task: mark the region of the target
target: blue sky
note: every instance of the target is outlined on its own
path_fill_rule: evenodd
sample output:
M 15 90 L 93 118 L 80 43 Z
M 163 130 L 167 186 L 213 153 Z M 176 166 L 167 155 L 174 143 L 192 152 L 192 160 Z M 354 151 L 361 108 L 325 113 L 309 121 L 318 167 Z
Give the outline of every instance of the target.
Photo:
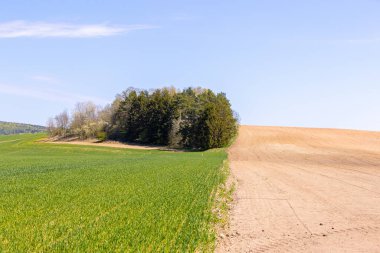
M 380 1 L 376 0 L 235 0 L 132 1 L 24 0 L 3 0 L 0 6 L 0 120 L 44 124 L 49 116 L 55 115 L 64 109 L 70 110 L 77 101 L 92 100 L 99 104 L 111 102 L 115 95 L 128 87 L 153 88 L 173 85 L 179 88 L 191 86 L 202 86 L 227 93 L 235 110 L 241 115 L 242 124 L 343 128 L 380 130 Z

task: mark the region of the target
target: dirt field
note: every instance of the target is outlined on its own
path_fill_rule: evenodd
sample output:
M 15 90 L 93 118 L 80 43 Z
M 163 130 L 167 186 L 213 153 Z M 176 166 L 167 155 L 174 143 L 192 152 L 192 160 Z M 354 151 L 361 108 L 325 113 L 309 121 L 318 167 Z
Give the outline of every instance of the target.
M 234 206 L 231 215 L 231 222 L 229 230 L 224 232 L 216 252 L 380 252 L 380 132 L 373 132 L 327 129 L 315 129 L 241 126 L 239 138 L 230 150 L 230 156 L 232 175 L 237 181 L 237 187 Z
M 98 142 L 97 140 L 88 140 L 80 141 L 82 140 L 66 141 L 54 141 L 44 140 L 40 142 L 42 142 L 56 144 L 66 144 L 77 145 L 96 146 L 109 147 L 120 148 L 133 149 L 154 150 L 169 150 L 168 148 L 159 146 L 150 146 L 133 144 L 129 144 L 113 141 Z

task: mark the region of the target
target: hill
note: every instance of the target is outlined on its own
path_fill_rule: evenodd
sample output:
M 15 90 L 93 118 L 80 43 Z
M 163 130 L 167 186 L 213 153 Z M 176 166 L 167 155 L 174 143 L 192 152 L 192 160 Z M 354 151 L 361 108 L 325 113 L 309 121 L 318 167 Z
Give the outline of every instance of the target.
M 221 243 L 219 252 L 352 252 L 380 252 L 380 189 L 380 132 L 375 132 L 333 129 L 319 129 L 287 127 L 265 127 L 241 126 L 237 140 L 229 151 L 231 173 L 237 182 L 236 191 L 236 202 L 232 211 L 230 229 L 226 234 L 225 240 Z
M 215 242 L 214 224 L 221 217 L 215 213 L 214 203 L 221 203 L 216 192 L 226 177 L 223 162 L 227 157 L 225 151 L 220 149 L 204 152 L 175 152 L 152 150 L 123 149 L 97 146 L 53 144 L 39 142 L 46 134 L 0 135 L 0 178 L 1 182 L 0 195 L 0 252 L 211 252 Z
M 46 128 L 43 126 L 27 124 L 17 123 L 0 121 L 0 135 L 18 134 L 23 133 L 35 133 L 42 132 L 46 131 Z

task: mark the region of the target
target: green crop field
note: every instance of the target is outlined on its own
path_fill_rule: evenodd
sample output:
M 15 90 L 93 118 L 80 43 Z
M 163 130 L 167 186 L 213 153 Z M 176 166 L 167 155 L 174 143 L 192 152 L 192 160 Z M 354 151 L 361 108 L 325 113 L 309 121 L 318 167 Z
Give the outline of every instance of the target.
M 217 188 L 224 181 L 226 176 L 221 167 L 227 155 L 223 150 L 213 150 L 206 152 L 172 152 L 164 151 L 120 149 L 113 148 L 36 143 L 37 139 L 44 137 L 42 133 L 20 135 L 0 136 L 0 252 L 174 252 L 211 251 L 215 238 L 213 227 L 216 218 L 212 213 Z

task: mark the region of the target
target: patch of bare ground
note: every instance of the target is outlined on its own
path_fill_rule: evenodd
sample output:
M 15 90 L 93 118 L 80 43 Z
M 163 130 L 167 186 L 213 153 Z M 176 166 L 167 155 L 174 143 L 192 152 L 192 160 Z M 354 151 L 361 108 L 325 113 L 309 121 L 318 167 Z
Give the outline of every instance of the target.
M 237 180 L 234 204 L 230 214 L 230 225 L 217 246 L 217 252 L 380 252 L 380 132 L 373 132 L 348 130 L 242 126 L 237 140 L 229 151 L 231 174 Z
M 134 149 L 153 150 L 157 150 L 178 151 L 164 146 L 144 145 L 137 144 L 133 143 L 126 143 L 115 141 L 100 141 L 97 139 L 91 139 L 81 140 L 77 138 L 73 137 L 75 138 L 49 138 L 41 140 L 40 142 L 56 144 L 69 144 L 76 145 L 95 146 L 108 147 L 119 148 Z

